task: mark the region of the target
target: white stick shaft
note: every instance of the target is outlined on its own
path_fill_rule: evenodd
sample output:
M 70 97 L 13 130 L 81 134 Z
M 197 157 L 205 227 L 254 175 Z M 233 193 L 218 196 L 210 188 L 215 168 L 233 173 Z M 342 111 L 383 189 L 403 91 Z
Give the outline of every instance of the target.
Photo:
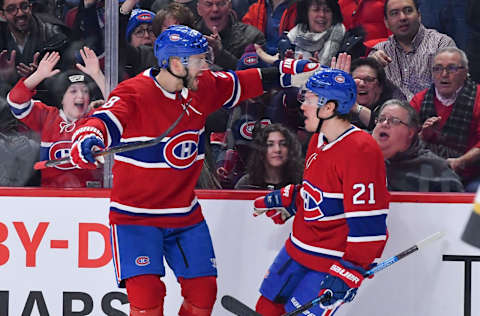
M 430 243 L 437 240 L 441 238 L 445 235 L 443 232 L 437 232 L 429 236 L 417 243 L 417 246 L 419 249 L 424 247 Z

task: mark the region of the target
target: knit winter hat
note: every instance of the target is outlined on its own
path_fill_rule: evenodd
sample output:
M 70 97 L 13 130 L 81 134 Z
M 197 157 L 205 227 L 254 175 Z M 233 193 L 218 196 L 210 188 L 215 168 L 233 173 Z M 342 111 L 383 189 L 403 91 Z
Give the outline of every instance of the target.
M 130 41 L 131 36 L 136 27 L 142 24 L 151 24 L 155 15 L 156 14 L 152 12 L 147 10 L 139 9 L 136 9 L 132 10 L 131 15 L 128 22 L 126 30 L 126 41 Z
M 269 65 L 262 60 L 260 58 L 257 54 L 256 52 L 245 52 L 238 61 L 237 66 L 237 70 L 243 70 L 253 68 L 262 68 L 269 67 Z
M 89 76 L 82 72 L 78 70 L 69 70 L 59 74 L 52 78 L 49 84 L 53 92 L 55 105 L 60 108 L 62 107 L 61 103 L 64 95 L 67 90 L 72 84 L 79 83 L 84 83 L 88 88 L 90 92 L 90 97 L 92 100 L 92 92 L 95 85 L 93 81 Z

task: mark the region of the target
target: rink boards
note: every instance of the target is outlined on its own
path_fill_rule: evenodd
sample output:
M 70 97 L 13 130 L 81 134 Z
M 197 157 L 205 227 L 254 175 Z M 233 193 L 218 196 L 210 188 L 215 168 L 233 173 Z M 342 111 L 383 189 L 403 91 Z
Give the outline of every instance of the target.
M 68 190 L 0 189 L 0 316 L 39 315 L 127 315 L 128 307 L 124 290 L 116 287 L 109 245 L 108 212 L 108 190 Z M 468 259 L 478 260 L 480 250 L 461 242 L 460 236 L 471 212 L 472 195 L 435 195 L 393 194 L 388 220 L 390 238 L 384 253 L 384 259 L 392 256 L 437 231 L 445 232 L 445 237 L 424 250 L 408 257 L 376 275 L 372 280 L 365 281 L 354 302 L 344 305 L 336 316 L 357 315 L 420 315 L 425 316 L 480 315 L 480 262 L 464 263 Z M 200 201 L 211 232 L 216 253 L 218 270 L 218 298 L 226 294 L 233 295 L 251 306 L 256 303 L 259 285 L 269 265 L 289 234 L 291 222 L 279 227 L 263 216 L 255 219 L 252 215 L 252 200 L 261 193 L 230 191 L 198 191 Z M 169 270 L 165 279 L 167 286 L 165 315 L 176 315 L 182 300 L 174 277 Z M 217 301 L 213 316 L 228 315 Z M 470 294 L 464 285 L 471 279 Z

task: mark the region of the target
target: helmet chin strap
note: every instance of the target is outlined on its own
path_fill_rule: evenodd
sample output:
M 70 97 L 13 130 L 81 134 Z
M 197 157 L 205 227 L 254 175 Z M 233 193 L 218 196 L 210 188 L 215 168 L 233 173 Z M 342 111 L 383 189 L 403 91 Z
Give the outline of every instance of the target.
M 317 126 L 316 132 L 314 133 L 319 133 L 322 125 L 325 120 L 327 120 L 331 119 L 336 116 L 336 113 L 334 113 L 330 116 L 324 119 L 319 117 L 320 106 L 319 108 L 318 106 L 317 110 L 316 115 L 319 120 L 319 122 Z
M 175 74 L 171 71 L 170 65 L 168 63 L 168 66 L 166 68 L 167 71 L 173 76 L 177 78 L 182 80 L 184 88 L 188 88 L 188 73 L 189 75 L 188 67 L 184 65 L 186 71 L 186 75 L 184 76 L 179 76 Z

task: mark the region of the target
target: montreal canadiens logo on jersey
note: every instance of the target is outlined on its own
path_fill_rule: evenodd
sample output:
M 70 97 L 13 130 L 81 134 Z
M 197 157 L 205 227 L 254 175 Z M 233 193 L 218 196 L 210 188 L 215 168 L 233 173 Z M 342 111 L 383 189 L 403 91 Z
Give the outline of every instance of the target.
M 319 219 L 325 216 L 324 215 L 319 205 L 323 202 L 323 196 L 322 191 L 312 185 L 307 181 L 303 181 L 303 183 L 301 191 L 301 195 L 303 199 L 304 209 L 304 219 L 307 221 L 311 221 Z
M 138 266 L 145 266 L 150 264 L 150 258 L 147 256 L 140 256 L 135 259 L 135 264 Z
M 49 149 L 48 159 L 50 160 L 62 158 L 70 155 L 70 150 L 72 143 L 69 141 L 61 141 L 54 143 Z M 61 170 L 68 170 L 75 169 L 75 167 L 69 162 L 66 163 L 58 165 L 54 167 Z
M 196 160 L 198 153 L 198 149 L 199 137 L 198 132 L 188 131 L 179 134 L 169 139 L 165 145 L 163 154 L 168 165 L 176 169 L 184 169 L 190 167 Z

